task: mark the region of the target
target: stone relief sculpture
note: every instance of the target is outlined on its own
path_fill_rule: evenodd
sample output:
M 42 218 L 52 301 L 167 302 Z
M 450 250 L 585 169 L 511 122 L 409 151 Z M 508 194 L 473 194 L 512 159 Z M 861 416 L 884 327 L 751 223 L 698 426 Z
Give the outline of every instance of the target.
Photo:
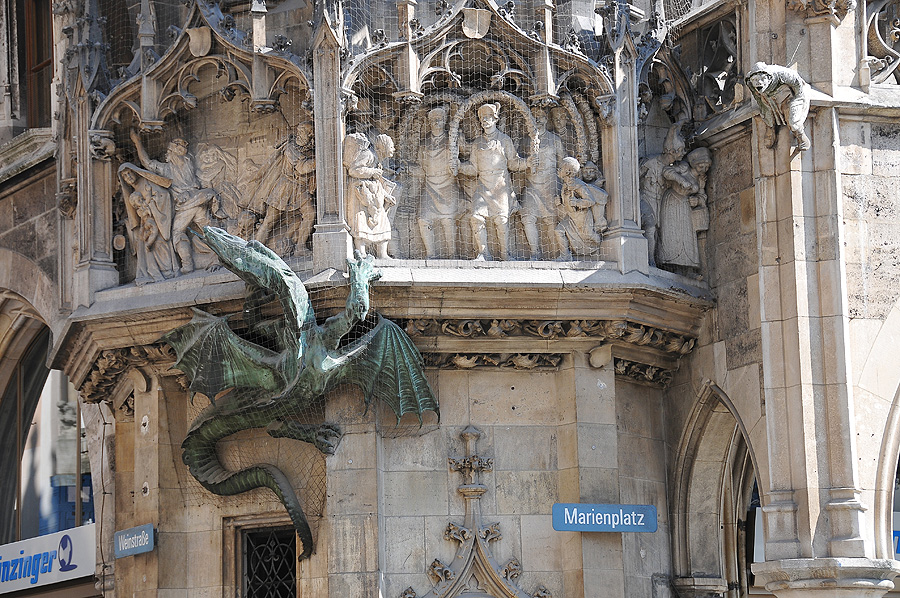
M 267 486 L 280 498 L 290 516 L 303 547 L 300 559 L 308 558 L 313 550 L 312 533 L 296 494 L 283 472 L 271 465 L 259 464 L 236 472 L 225 469 L 216 452 L 216 442 L 241 430 L 265 427 L 269 436 L 309 442 L 328 455 L 334 452 L 342 434 L 335 425 L 300 423 L 291 417 L 325 401 L 326 394 L 344 383 L 362 387 L 367 407 L 375 400 L 385 401 L 399 418 L 410 412 L 421 418 L 423 411 L 438 411 L 438 403 L 425 378 L 422 359 L 409 337 L 397 325 L 379 316 L 374 328 L 346 346 L 339 346 L 340 339 L 369 314 L 369 284 L 381 276 L 368 259 L 348 260 L 350 287 L 345 309 L 318 326 L 306 287 L 288 265 L 259 241 L 247 242 L 215 227 L 205 227 L 202 238 L 224 265 L 247 283 L 250 293 L 242 314 L 252 333 L 272 340 L 266 347 L 237 335 L 228 325 L 228 316 L 214 316 L 195 308 L 193 320 L 162 337 L 177 353 L 176 367 L 186 374 L 191 392 L 200 392 L 211 399 L 211 404 L 196 418 L 182 444 L 183 459 L 193 477 L 210 492 L 228 496 Z M 284 310 L 276 322 L 264 318 L 260 307 L 274 294 Z
M 273 231 L 280 222 L 289 228 L 284 241 L 286 246 L 279 248 L 286 255 L 296 250 L 303 251 L 312 231 L 316 213 L 314 194 L 316 186 L 315 175 L 314 129 L 311 122 L 305 121 L 297 126 L 296 134 L 290 136 L 276 145 L 275 151 L 248 182 L 254 188 L 247 203 L 249 211 L 263 217 L 255 233 L 255 239 L 273 249 Z M 242 228 L 246 229 L 248 224 L 242 223 Z
M 663 177 L 663 170 L 684 157 L 685 151 L 684 142 L 680 133 L 680 123 L 673 124 L 667 133 L 664 143 L 663 153 L 646 158 L 640 165 L 640 206 L 641 222 L 648 244 L 649 265 L 655 268 L 659 220 L 660 202 L 666 187 L 666 183 Z
M 658 250 L 658 261 L 665 265 L 696 270 L 700 267 L 700 260 L 697 233 L 708 228 L 708 218 L 705 189 L 707 172 L 711 164 L 709 149 L 699 147 L 688 154 L 687 159 L 666 167 L 663 171 L 663 177 L 667 184 L 660 206 L 660 238 Z
M 127 232 L 132 251 L 136 258 L 135 284 L 140 286 L 148 282 L 158 282 L 175 276 L 177 270 L 172 242 L 172 230 L 174 206 L 170 191 L 172 180 L 129 163 L 124 163 L 119 167 L 118 174 L 127 216 Z
M 388 246 L 391 239 L 391 224 L 388 210 L 397 205 L 393 192 L 397 185 L 385 178 L 378 154 L 371 147 L 368 137 L 361 133 L 352 133 L 345 138 L 343 154 L 343 163 L 349 175 L 348 196 L 348 215 L 355 249 L 365 256 L 368 248 L 374 248 L 374 253 L 381 259 L 389 259 Z M 394 144 L 388 135 L 379 135 L 376 141 L 385 152 L 389 142 L 392 154 Z
M 454 257 L 456 253 L 456 222 L 461 196 L 461 191 L 451 168 L 450 146 L 447 132 L 448 110 L 442 106 L 430 110 L 427 114 L 429 133 L 418 149 L 418 175 L 424 179 L 419 208 L 418 226 L 427 257 L 434 258 L 441 256 Z
M 561 201 L 563 216 L 555 229 L 561 251 L 560 260 L 571 260 L 573 255 L 584 256 L 594 256 L 599 252 L 601 240 L 600 231 L 606 228 L 605 210 L 608 199 L 606 191 L 577 178 L 580 168 L 578 160 L 572 157 L 567 157 L 562 160 L 560 172 L 562 183 Z
M 237 161 L 234 156 L 224 150 L 219 145 L 202 143 L 198 146 L 197 157 L 197 176 L 201 187 L 213 189 L 219 199 L 221 209 L 229 220 L 236 220 L 240 217 L 241 211 L 242 195 L 237 185 L 231 182 L 235 179 L 237 168 Z
M 808 150 L 812 145 L 805 131 L 805 122 L 809 109 L 809 86 L 796 71 L 785 67 L 758 62 L 748 74 L 746 81 L 759 107 L 761 117 L 769 128 L 766 134 L 766 146 L 772 148 L 775 142 L 775 134 L 779 126 L 787 125 L 795 139 L 798 150 Z
M 476 178 L 477 182 L 472 201 L 471 223 L 476 252 L 476 260 L 491 259 L 492 255 L 488 246 L 488 231 L 496 240 L 496 258 L 508 259 L 509 216 L 512 209 L 517 209 L 518 205 L 510 176 L 510 171 L 524 171 L 529 165 L 529 161 L 519 156 L 511 138 L 497 129 L 500 110 L 500 103 L 484 103 L 476 110 L 484 133 L 471 144 L 469 161 L 460 163 L 458 157 L 451 161 L 451 171 L 454 175 L 463 174 Z M 529 160 L 533 167 L 538 166 L 536 157 Z
M 137 131 L 131 130 L 130 135 L 140 160 L 144 168 L 171 180 L 170 190 L 174 200 L 174 218 L 172 226 L 172 241 L 181 263 L 180 271 L 184 274 L 194 270 L 194 248 L 187 232 L 192 225 L 199 228 L 210 224 L 209 216 L 211 207 L 218 218 L 224 218 L 225 214 L 220 211 L 219 202 L 214 190 L 209 188 L 201 188 L 192 158 L 188 151 L 188 142 L 178 137 L 168 144 L 165 162 L 151 159 L 143 145 Z
M 557 209 L 559 194 L 559 178 L 556 171 L 565 157 L 562 141 L 558 135 L 547 131 L 548 114 L 543 108 L 534 108 L 532 112 L 537 124 L 540 141 L 540 147 L 537 159 L 537 167 L 528 170 L 527 181 L 522 204 L 521 218 L 532 260 L 541 260 L 545 254 L 555 254 L 555 228 L 557 224 Z

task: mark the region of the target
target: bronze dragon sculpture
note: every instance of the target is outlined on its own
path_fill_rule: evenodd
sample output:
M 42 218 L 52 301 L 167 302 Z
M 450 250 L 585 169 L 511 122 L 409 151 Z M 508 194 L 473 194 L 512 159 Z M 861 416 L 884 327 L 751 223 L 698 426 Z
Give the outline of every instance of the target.
M 376 398 L 389 404 L 398 419 L 409 412 L 420 416 L 426 410 L 438 412 L 438 403 L 424 375 L 422 357 L 402 328 L 378 315 L 376 324 L 353 341 L 346 338 L 352 328 L 366 319 L 369 309 L 369 284 L 382 276 L 369 259 L 348 260 L 350 288 L 344 311 L 327 319 L 322 325 L 317 324 L 310 298 L 302 281 L 280 257 L 258 241 L 245 241 L 215 227 L 205 227 L 201 237 L 218 257 L 221 263 L 247 283 L 249 295 L 244 305 L 243 318 L 252 333 L 267 338 L 267 347 L 242 337 L 229 327 L 230 316 L 216 316 L 195 308 L 193 320 L 162 337 L 177 352 L 175 367 L 186 373 L 192 392 L 205 394 L 211 402 L 193 421 L 182 445 L 182 458 L 194 478 L 206 489 L 218 495 L 233 495 L 264 487 L 271 489 L 285 506 L 304 548 L 299 559 L 309 558 L 313 550 L 312 533 L 298 498 L 284 473 L 273 465 L 262 463 L 237 471 L 226 470 L 216 452 L 216 442 L 241 430 L 264 427 L 270 436 L 310 442 L 325 454 L 334 454 L 342 432 L 334 425 L 302 423 L 286 415 L 324 402 L 324 395 L 341 384 L 355 384 L 363 390 L 367 409 Z M 273 321 L 263 317 L 261 306 L 277 298 L 284 314 Z

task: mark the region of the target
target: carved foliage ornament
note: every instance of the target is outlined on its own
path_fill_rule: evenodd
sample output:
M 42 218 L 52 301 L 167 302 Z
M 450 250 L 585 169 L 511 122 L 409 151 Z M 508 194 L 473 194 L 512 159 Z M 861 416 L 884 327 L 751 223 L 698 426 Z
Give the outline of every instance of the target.
M 175 362 L 175 354 L 168 344 L 162 343 L 105 350 L 101 352 L 82 384 L 78 389 L 83 399 L 90 404 L 109 400 L 112 392 L 128 369 L 135 367 L 141 367 L 151 364 L 162 365 Z
M 557 368 L 562 360 L 563 354 L 524 353 L 508 354 L 462 353 L 451 354 L 447 353 L 423 353 L 423 358 L 427 367 L 435 367 L 449 369 L 471 369 L 477 367 L 490 367 L 511 368 L 519 370 L 528 370 L 542 368 Z
M 670 384 L 674 376 L 674 371 L 659 367 L 618 358 L 614 358 L 614 368 L 616 375 L 623 376 L 639 382 L 665 387 Z
M 467 338 L 504 338 L 512 336 L 529 336 L 548 339 L 589 337 L 608 340 L 615 340 L 640 346 L 648 346 L 675 355 L 689 354 L 696 342 L 695 338 L 624 320 L 517 320 L 503 319 L 463 320 L 410 319 L 402 322 L 408 335 L 412 337 L 446 335 Z
M 855 9 L 857 4 L 855 0 L 788 0 L 788 7 L 793 10 L 806 14 L 807 18 L 812 18 L 824 16 L 830 17 L 833 21 L 835 25 L 842 21 L 847 14 Z

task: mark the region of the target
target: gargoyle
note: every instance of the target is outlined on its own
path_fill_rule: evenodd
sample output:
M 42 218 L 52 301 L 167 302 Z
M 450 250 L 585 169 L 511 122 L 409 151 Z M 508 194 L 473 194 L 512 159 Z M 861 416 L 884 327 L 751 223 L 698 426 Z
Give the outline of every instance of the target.
M 340 342 L 354 326 L 365 320 L 369 310 L 369 283 L 381 277 L 370 259 L 349 260 L 350 291 L 344 311 L 317 325 L 310 298 L 301 280 L 281 258 L 258 241 L 247 242 L 215 227 L 204 227 L 202 238 L 225 266 L 246 282 L 250 293 L 242 314 L 252 333 L 267 336 L 270 345 L 264 346 L 241 337 L 229 327 L 230 316 L 218 317 L 195 308 L 193 320 L 162 337 L 178 353 L 175 367 L 182 370 L 190 381 L 190 391 L 204 393 L 211 402 L 192 423 L 182 446 L 182 458 L 194 478 L 206 489 L 218 495 L 233 495 L 268 486 L 284 505 L 304 546 L 300 559 L 309 558 L 314 549 L 311 530 L 298 499 L 285 474 L 271 464 L 258 464 L 239 471 L 225 470 L 216 453 L 216 442 L 241 430 L 264 427 L 271 437 L 296 439 L 313 444 L 325 454 L 334 454 L 342 433 L 336 425 L 301 423 L 288 415 L 324 402 L 324 395 L 341 384 L 355 384 L 364 391 L 366 408 L 376 399 L 386 402 L 399 418 L 408 413 L 420 415 L 427 410 L 438 412 L 438 404 L 425 378 L 421 355 L 401 328 L 378 315 L 376 324 L 356 340 Z M 284 315 L 274 322 L 264 319 L 260 308 L 274 298 L 279 301 Z

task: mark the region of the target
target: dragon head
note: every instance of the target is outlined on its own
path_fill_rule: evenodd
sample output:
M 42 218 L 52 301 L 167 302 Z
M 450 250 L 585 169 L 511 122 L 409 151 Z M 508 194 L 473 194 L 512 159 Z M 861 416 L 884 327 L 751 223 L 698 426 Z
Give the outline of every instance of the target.
M 202 239 L 218 257 L 220 262 L 226 267 L 248 283 L 270 289 L 270 281 L 264 279 L 273 271 L 280 272 L 287 268 L 283 261 L 270 249 L 257 241 L 246 241 L 229 233 L 222 229 L 207 225 L 203 230 Z
M 366 317 L 370 306 L 369 299 L 369 284 L 381 278 L 382 272 L 375 267 L 371 256 L 364 257 L 356 250 L 353 260 L 347 260 L 350 286 L 350 291 L 347 308 L 352 311 L 357 318 L 362 319 Z

